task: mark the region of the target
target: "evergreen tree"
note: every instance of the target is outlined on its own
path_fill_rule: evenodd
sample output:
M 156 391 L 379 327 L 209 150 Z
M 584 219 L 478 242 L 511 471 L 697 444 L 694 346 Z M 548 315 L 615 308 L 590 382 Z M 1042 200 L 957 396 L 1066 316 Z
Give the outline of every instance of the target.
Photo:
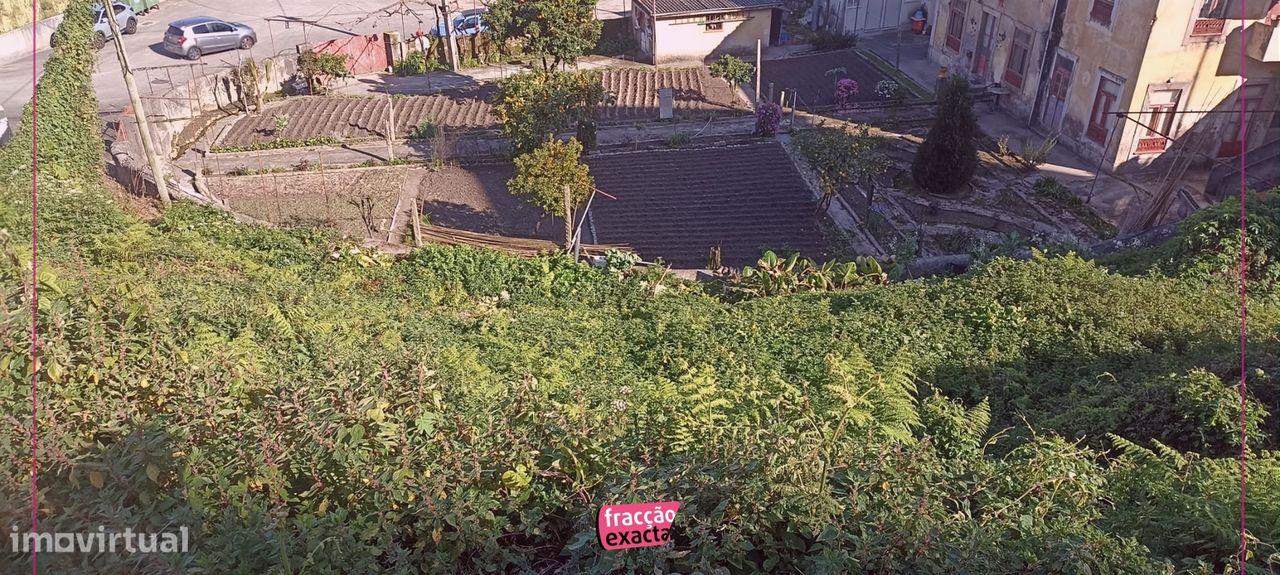
M 933 125 L 919 148 L 912 167 L 913 178 L 920 187 L 932 193 L 944 195 L 954 194 L 970 181 L 977 168 L 977 149 L 975 140 L 978 131 L 969 84 L 964 78 L 953 78 L 942 85 L 939 93 L 937 115 Z

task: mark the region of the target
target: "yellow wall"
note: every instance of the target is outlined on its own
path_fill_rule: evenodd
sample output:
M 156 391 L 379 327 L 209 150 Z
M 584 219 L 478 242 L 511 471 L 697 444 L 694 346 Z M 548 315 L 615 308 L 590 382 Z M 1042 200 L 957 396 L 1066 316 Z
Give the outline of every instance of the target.
M 1178 103 L 1178 110 L 1238 110 L 1237 94 L 1240 83 L 1240 55 L 1241 27 L 1239 19 L 1227 19 L 1221 40 L 1212 43 L 1188 42 L 1186 37 L 1193 18 L 1193 12 L 1182 3 L 1165 3 L 1161 4 L 1140 72 L 1135 79 L 1136 93 L 1129 110 L 1138 110 L 1143 107 L 1148 86 L 1166 84 L 1188 84 Z M 1266 63 L 1246 58 L 1245 78 L 1271 81 L 1264 98 L 1262 109 L 1275 109 L 1280 97 L 1280 63 Z M 1232 114 L 1179 114 L 1175 124 L 1175 137 L 1183 134 L 1204 121 L 1205 128 L 1216 132 L 1217 122 L 1239 123 L 1239 116 Z M 1117 164 L 1130 160 L 1141 128 L 1130 122 L 1122 133 Z M 1263 113 L 1252 118 L 1246 148 L 1258 145 L 1266 137 L 1271 115 Z M 1221 138 L 1217 137 L 1206 142 L 1214 154 Z M 1155 156 L 1143 155 L 1136 158 L 1138 164 L 1149 162 Z M 1138 119 L 1146 124 L 1148 119 L 1145 114 Z
M 701 16 L 660 19 L 656 21 L 656 63 L 660 64 L 683 61 L 704 61 L 709 55 L 727 53 L 754 56 L 758 39 L 768 46 L 770 34 L 771 10 L 756 10 L 747 12 L 729 13 L 725 16 L 731 20 L 746 17 L 746 20 L 725 21 L 721 31 L 706 31 Z

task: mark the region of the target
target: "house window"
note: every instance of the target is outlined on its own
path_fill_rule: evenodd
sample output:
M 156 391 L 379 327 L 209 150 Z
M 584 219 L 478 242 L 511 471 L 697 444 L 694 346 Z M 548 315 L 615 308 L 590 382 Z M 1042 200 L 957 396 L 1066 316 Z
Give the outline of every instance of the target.
M 1182 90 L 1153 90 L 1148 96 L 1143 119 L 1146 126 L 1138 140 L 1136 154 L 1157 154 L 1162 152 L 1167 148 L 1168 137 L 1175 137 L 1176 113 Z
M 1108 136 L 1115 119 L 1111 113 L 1115 111 L 1119 100 L 1122 87 L 1121 83 L 1110 78 L 1100 73 L 1098 87 L 1086 134 L 1089 139 L 1099 144 L 1105 145 Z
M 1222 34 L 1225 26 L 1226 16 L 1226 0 L 1203 0 L 1198 15 L 1192 26 L 1191 37 L 1216 37 Z
M 1238 121 L 1234 119 L 1226 121 L 1223 131 L 1223 142 L 1219 152 L 1219 157 L 1229 157 L 1239 155 L 1243 149 L 1245 133 L 1244 129 L 1252 125 L 1257 117 L 1258 112 L 1262 107 L 1263 98 L 1267 90 L 1267 84 L 1256 83 L 1252 82 L 1241 87 L 1236 103 L 1235 111 L 1243 110 L 1242 118 Z
M 719 31 L 723 30 L 723 21 L 725 18 L 725 14 L 715 14 L 705 16 L 705 31 L 711 32 L 712 31 Z
M 1147 136 L 1156 136 L 1162 134 L 1174 137 L 1175 114 L 1181 95 L 1181 90 L 1156 90 L 1149 95 L 1147 108 L 1148 118 L 1146 123 L 1149 127 L 1147 131 Z
M 1031 33 L 1017 28 L 1014 33 L 1009 56 L 1005 71 L 1004 78 L 1005 83 L 1015 88 L 1022 88 L 1026 70 L 1030 57 Z
M 960 51 L 968 2 L 967 0 L 952 0 L 950 7 L 950 13 L 947 31 L 946 45 L 950 50 Z
M 1112 0 L 1093 0 L 1090 16 L 1091 21 L 1098 23 L 1110 28 L 1112 21 L 1112 16 L 1114 5 Z

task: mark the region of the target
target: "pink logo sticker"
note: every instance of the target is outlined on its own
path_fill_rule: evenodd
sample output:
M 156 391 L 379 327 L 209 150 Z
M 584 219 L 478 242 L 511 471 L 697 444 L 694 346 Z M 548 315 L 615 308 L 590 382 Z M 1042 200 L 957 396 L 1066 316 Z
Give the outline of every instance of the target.
M 663 545 L 671 539 L 670 530 L 681 502 L 667 502 L 630 504 L 603 506 L 598 514 L 598 531 L 603 548 L 613 550 Z

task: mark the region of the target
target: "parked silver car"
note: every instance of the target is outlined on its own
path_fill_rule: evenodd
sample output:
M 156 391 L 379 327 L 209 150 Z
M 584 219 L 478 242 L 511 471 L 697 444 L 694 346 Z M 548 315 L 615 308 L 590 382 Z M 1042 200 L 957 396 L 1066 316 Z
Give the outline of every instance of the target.
M 163 45 L 168 52 L 191 60 L 198 60 L 203 54 L 234 49 L 249 49 L 257 42 L 256 32 L 248 26 L 240 23 L 229 22 L 209 17 L 192 17 L 171 23 L 165 34 Z
M 98 4 L 93 7 L 94 13 L 94 35 L 92 40 L 94 49 L 101 49 L 112 36 L 110 24 L 105 17 L 102 4 Z M 128 35 L 136 33 L 138 24 L 134 10 L 128 5 L 116 2 L 113 7 L 117 23 L 122 33 Z M 50 36 L 50 46 L 57 46 L 60 42 L 60 28 Z

